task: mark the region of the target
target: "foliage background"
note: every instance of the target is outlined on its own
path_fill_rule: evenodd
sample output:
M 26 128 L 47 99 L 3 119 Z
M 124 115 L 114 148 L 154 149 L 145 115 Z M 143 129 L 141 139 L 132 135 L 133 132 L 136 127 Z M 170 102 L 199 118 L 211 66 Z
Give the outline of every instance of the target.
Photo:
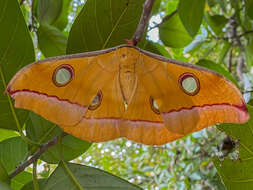
M 129 181 L 144 189 L 220 189 L 252 189 L 253 183 L 252 164 L 253 152 L 252 129 L 251 120 L 246 124 L 238 126 L 230 125 L 219 125 L 219 131 L 214 127 L 203 130 L 163 146 L 152 147 L 139 144 L 123 139 L 102 143 L 92 144 L 67 135 L 55 146 L 48 149 L 33 166 L 28 168 L 15 177 L 9 177 L 16 167 L 24 162 L 37 151 L 40 145 L 47 142 L 62 132 L 56 125 L 31 112 L 15 109 L 9 96 L 3 93 L 9 80 L 23 66 L 37 60 L 59 55 L 103 49 L 124 43 L 124 39 L 131 39 L 141 16 L 143 0 L 28 0 L 0 0 L 0 72 L 1 76 L 0 99 L 0 189 L 24 190 L 29 189 L 88 189 L 99 183 L 99 189 L 106 185 L 105 180 L 121 189 L 127 188 L 138 189 L 138 187 L 109 175 L 102 175 L 102 171 L 93 168 L 99 168 Z M 244 94 L 245 99 L 251 104 L 251 91 L 253 79 L 251 69 L 253 62 L 253 0 L 156 0 L 152 10 L 150 21 L 139 47 L 167 57 L 203 66 L 220 73 L 235 83 Z M 233 152 L 227 155 L 222 148 L 222 144 L 226 136 L 225 132 L 235 140 L 240 140 Z M 98 182 L 92 184 L 91 172 Z M 87 168 L 73 163 L 91 166 Z M 112 19 L 107 18 L 108 13 L 112 15 Z M 250 115 L 252 110 L 249 104 Z M 72 160 L 70 164 L 66 162 Z M 86 185 L 91 182 L 90 186 Z

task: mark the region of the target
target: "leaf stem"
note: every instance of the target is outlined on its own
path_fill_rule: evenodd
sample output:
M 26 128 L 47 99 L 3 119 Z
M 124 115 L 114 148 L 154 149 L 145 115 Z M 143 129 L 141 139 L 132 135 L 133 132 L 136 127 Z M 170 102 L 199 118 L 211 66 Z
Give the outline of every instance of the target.
M 71 178 L 73 182 L 74 182 L 76 186 L 79 190 L 83 190 L 82 186 L 81 186 L 75 177 L 72 172 L 64 161 L 62 159 L 62 164 L 65 170 Z
M 34 190 L 39 190 L 39 186 L 37 176 L 37 158 L 33 163 L 33 182 Z

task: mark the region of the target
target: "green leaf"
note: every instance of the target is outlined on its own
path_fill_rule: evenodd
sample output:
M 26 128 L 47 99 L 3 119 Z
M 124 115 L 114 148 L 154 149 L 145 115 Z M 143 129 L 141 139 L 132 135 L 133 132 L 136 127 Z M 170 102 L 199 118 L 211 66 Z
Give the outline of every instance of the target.
M 190 43 L 193 39 L 188 33 L 181 22 L 179 17 L 177 13 L 176 13 L 166 21 L 160 25 L 159 30 L 159 34 L 160 38 L 165 45 L 174 48 L 180 48 L 184 47 Z
M 159 10 L 161 5 L 161 0 L 155 0 L 154 5 L 153 4 L 151 15 L 154 15 L 159 14 Z
M 214 7 L 216 4 L 217 3 L 213 0 L 207 0 L 207 3 L 210 8 Z
M 154 44 L 156 48 L 159 52 L 159 55 L 160 53 L 163 57 L 164 56 L 168 58 L 172 58 L 172 57 L 164 45 L 160 45 L 159 43 L 156 43 Z
M 230 190 L 239 190 L 237 189 L 249 190 L 253 189 L 253 140 L 253 107 L 248 105 L 248 109 L 251 117 L 250 117 L 249 121 L 245 124 L 238 125 L 234 124 L 223 124 L 218 127 L 221 130 L 225 132 L 234 139 L 240 139 L 239 146 L 239 154 L 240 160 L 233 161 L 228 158 L 221 162 L 218 158 L 214 160 L 215 165 L 222 179 L 226 186 Z
M 30 181 L 26 184 L 25 184 L 21 190 L 35 190 L 34 187 L 33 181 Z M 39 187 L 40 190 L 43 190 L 45 184 L 47 180 L 48 179 L 45 179 L 41 178 L 43 179 L 38 179 Z
M 28 172 L 24 171 L 20 173 L 13 178 L 12 177 L 11 184 L 11 188 L 14 190 L 19 190 L 27 183 L 32 180 L 32 174 Z
M 57 19 L 53 24 L 55 26 L 59 29 L 62 30 L 65 28 L 68 23 L 69 8 L 71 1 L 72 0 L 63 0 L 63 2 L 62 6 L 61 11 Z
M 36 14 L 34 14 L 38 19 L 38 20 L 41 24 L 45 24 L 52 25 L 56 27 L 60 30 L 63 30 L 66 26 L 68 22 L 68 15 L 69 11 L 68 11 L 70 4 L 71 0 L 39 0 L 36 2 L 37 10 L 33 12 Z
M 3 190 L 12 190 L 7 184 L 0 181 L 0 189 Z
M 224 28 L 228 21 L 229 20 L 222 15 L 212 15 L 214 16 L 209 15 L 208 11 L 205 16 L 207 24 L 211 27 L 212 31 L 217 35 L 220 35 L 218 34 L 222 33 L 222 29 Z
M 6 183 L 6 184 L 10 184 L 10 179 L 6 170 L 5 167 L 4 167 L 2 162 L 0 160 L 0 181 Z
M 127 190 L 138 190 L 142 189 L 118 177 L 99 169 L 94 168 L 82 165 L 70 163 L 66 164 L 61 162 L 56 169 L 51 175 L 45 185 L 44 189 L 48 190 L 63 189 L 76 189 L 79 184 L 83 189 L 88 190 L 110 190 L 114 189 Z
M 230 5 L 231 3 L 232 8 L 234 8 L 236 12 L 239 12 L 238 10 L 239 10 L 241 2 L 241 0 L 230 0 Z M 236 13 L 236 14 L 237 14 L 238 13 Z
M 246 64 L 248 68 L 252 68 L 251 67 L 253 64 L 253 39 L 250 39 L 248 44 L 246 48 L 245 55 L 246 53 Z
M 176 0 L 171 0 L 173 1 L 168 1 L 166 5 L 166 14 L 169 15 L 175 11 L 176 11 L 177 7 L 178 7 L 178 3 L 180 3 Z
M 206 1 L 204 0 L 190 0 L 192 1 L 186 0 L 181 0 L 179 1 L 178 10 L 179 16 L 185 28 L 192 37 L 193 37 L 197 34 L 199 29 L 202 22 L 204 11 Z
M 8 173 L 15 169 L 16 167 L 17 166 L 24 160 L 28 153 L 28 149 L 27 144 L 23 141 L 21 137 L 13 137 L 0 142 L 0 160 L 4 165 L 4 166 Z
M 63 4 L 63 0 L 38 0 L 37 3 L 37 11 L 38 21 L 42 24 L 53 24 L 57 19 L 61 13 L 61 11 Z
M 245 0 L 246 8 L 246 14 L 250 17 L 248 18 L 253 19 L 253 0 Z
M 47 57 L 51 57 L 55 56 L 64 55 L 66 52 L 67 38 L 60 30 L 53 26 L 49 25 L 41 25 L 38 30 L 37 33 L 38 39 L 38 43 L 39 47 L 43 54 Z
M 218 4 L 219 4 L 219 5 L 224 13 L 225 13 L 228 11 L 226 10 L 228 1 L 220 0 L 207 0 L 208 5 L 212 8 L 213 7 Z
M 28 137 L 34 141 L 40 143 L 45 143 L 62 133 L 62 131 L 57 125 L 50 122 L 44 119 L 38 115 L 32 112 L 30 114 L 30 119 L 27 123 L 26 132 Z M 91 143 L 82 140 L 72 136 L 73 135 L 68 135 L 63 138 L 62 143 L 62 152 L 63 160 L 67 161 L 72 160 L 82 154 L 90 147 Z M 59 152 L 60 148 L 61 145 L 59 143 L 51 147 L 39 158 L 49 163 L 58 163 L 60 159 L 61 160 Z
M 14 121 L 16 117 L 20 124 L 22 126 L 27 116 L 28 111 L 21 110 L 17 110 L 13 108 L 13 102 L 9 95 L 3 93 L 6 88 L 7 84 L 16 72 L 20 69 L 25 65 L 34 61 L 35 54 L 34 53 L 33 43 L 30 36 L 25 22 L 17 0 L 0 0 L 0 24 L 1 28 L 0 33 L 0 93 L 0 102 L 1 106 L 0 113 L 0 128 L 12 129 L 17 130 L 17 121 Z
M 217 64 L 214 62 L 209 60 L 203 59 L 202 60 L 198 60 L 200 61 L 195 64 L 203 67 L 205 67 L 218 73 L 222 75 L 231 81 L 237 86 L 238 86 L 237 82 L 230 73 L 231 72 L 229 72 L 223 67 L 219 64 Z
M 67 50 L 69 54 L 103 49 L 116 46 L 120 44 L 124 44 L 126 39 L 130 39 L 134 33 L 139 22 L 140 17 L 142 12 L 142 5 L 144 2 L 144 0 L 103 0 L 87 0 L 82 10 L 76 19 L 73 25 L 69 34 Z
M 227 7 L 228 1 L 220 0 L 216 0 L 216 1 L 220 6 L 224 13 L 228 12 L 227 11 L 227 9 L 228 5 Z
M 19 135 L 16 131 L 5 129 L 1 129 L 0 127 L 0 141 L 2 141 L 9 138 L 19 136 Z
M 140 48 L 153 53 L 165 56 L 166 57 L 171 58 L 170 54 L 168 52 L 165 48 L 165 47 L 157 43 L 153 42 L 149 40 L 142 40 L 141 43 L 138 44 L 138 48 L 139 46 Z
M 232 43 L 226 41 L 225 40 L 221 51 L 219 55 L 219 57 L 218 64 L 222 64 L 226 56 L 232 45 Z

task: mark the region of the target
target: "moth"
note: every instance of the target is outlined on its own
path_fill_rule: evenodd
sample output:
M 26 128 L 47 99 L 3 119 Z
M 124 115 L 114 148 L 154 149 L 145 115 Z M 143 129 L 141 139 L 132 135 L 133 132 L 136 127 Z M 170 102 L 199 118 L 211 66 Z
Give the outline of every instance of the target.
M 93 142 L 101 142 L 123 137 L 133 141 L 149 145 L 161 145 L 217 123 L 245 123 L 249 118 L 247 108 L 240 92 L 234 84 L 222 76 L 214 72 L 198 66 L 169 59 L 140 49 L 130 45 L 121 45 L 116 47 L 99 51 L 89 52 L 46 59 L 26 66 L 15 75 L 8 85 L 7 91 L 15 100 L 15 107 L 31 110 L 48 120 L 58 124 L 64 131 L 82 139 Z

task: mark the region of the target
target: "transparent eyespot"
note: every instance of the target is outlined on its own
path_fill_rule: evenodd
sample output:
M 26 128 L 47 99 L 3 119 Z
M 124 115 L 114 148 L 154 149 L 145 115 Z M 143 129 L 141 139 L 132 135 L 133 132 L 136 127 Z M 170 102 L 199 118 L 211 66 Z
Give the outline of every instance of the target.
M 93 110 L 97 109 L 100 105 L 102 100 L 102 96 L 103 96 L 101 91 L 99 91 L 95 97 L 93 99 L 91 103 L 88 108 L 89 110 Z
M 179 84 L 182 90 L 187 94 L 193 96 L 197 94 L 199 92 L 200 88 L 200 84 L 198 79 L 194 74 L 190 73 L 186 73 L 182 74 L 179 78 Z
M 160 114 L 159 108 L 155 100 L 150 96 L 150 104 L 151 108 L 156 114 Z
M 65 65 L 60 65 L 60 66 L 56 68 L 53 74 L 53 78 L 52 79 L 55 85 L 59 87 L 65 86 L 67 84 L 73 79 L 74 72 L 73 68 L 69 65 L 63 64 Z

